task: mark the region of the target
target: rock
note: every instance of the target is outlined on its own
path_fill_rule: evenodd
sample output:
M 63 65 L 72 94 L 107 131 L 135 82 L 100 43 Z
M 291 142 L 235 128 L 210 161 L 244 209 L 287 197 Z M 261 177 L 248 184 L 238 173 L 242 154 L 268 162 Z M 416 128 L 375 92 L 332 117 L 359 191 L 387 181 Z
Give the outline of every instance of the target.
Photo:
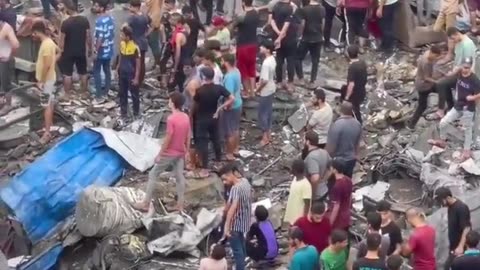
M 258 176 L 254 176 L 252 180 L 252 186 L 255 187 L 264 187 L 266 185 L 266 181 L 264 177 L 260 176 L 256 175 Z
M 103 118 L 100 123 L 100 126 L 105 127 L 103 128 L 113 129 L 116 123 L 116 121 L 109 116 L 107 116 Z
M 276 203 L 276 204 L 269 208 L 269 219 L 271 222 L 274 228 L 277 229 L 281 227 L 282 226 L 283 214 L 283 208 L 281 204 L 280 203 Z
M 25 143 L 25 144 L 18 145 L 15 149 L 11 150 L 8 156 L 13 158 L 15 159 L 19 159 L 23 156 L 24 156 L 28 148 L 28 144 Z
M 282 152 L 288 155 L 296 151 L 297 149 L 294 147 L 289 143 L 286 144 L 281 148 Z

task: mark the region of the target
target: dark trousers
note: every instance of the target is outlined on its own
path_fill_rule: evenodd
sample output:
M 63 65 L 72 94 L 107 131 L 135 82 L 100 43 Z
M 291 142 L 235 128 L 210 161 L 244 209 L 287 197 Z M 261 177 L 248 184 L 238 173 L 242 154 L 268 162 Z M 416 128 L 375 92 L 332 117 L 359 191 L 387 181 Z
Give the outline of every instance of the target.
M 111 82 L 111 72 L 110 59 L 96 59 L 94 62 L 93 74 L 96 92 L 95 94 L 97 98 L 101 98 L 105 96 L 108 92 L 110 88 Z M 103 88 L 102 86 L 102 79 L 101 74 L 102 70 L 105 76 L 105 84 Z
M 54 7 L 55 11 L 57 9 L 58 5 L 56 1 L 54 0 L 41 0 L 41 2 L 45 18 L 49 19 L 51 15 L 51 10 L 50 5 Z
M 416 109 L 412 117 L 410 118 L 409 123 L 410 126 L 413 127 L 415 126 L 422 115 L 427 108 L 428 104 L 428 96 L 432 93 L 436 92 L 435 87 L 434 85 L 431 89 L 420 91 L 418 91 L 418 105 L 417 103 Z
M 398 3 L 396 1 L 396 3 L 384 6 L 383 7 L 383 14 L 382 18 L 379 19 L 379 25 L 381 29 L 382 33 L 382 49 L 388 51 L 393 49 L 394 44 L 395 40 L 394 33 L 394 18 L 396 8 Z
M 141 51 L 140 58 L 141 56 L 140 63 L 140 70 L 139 81 L 139 85 L 142 85 L 144 80 L 146 71 L 145 60 L 146 51 Z
M 345 12 L 345 18 L 347 26 L 346 25 L 347 35 L 347 44 L 349 45 L 354 44 L 356 37 L 368 38 L 368 33 L 365 27 L 365 21 L 367 12 L 367 8 L 346 8 L 344 12 Z
M 444 266 L 444 270 L 450 270 L 451 266 L 453 262 L 456 257 L 453 252 L 454 251 L 451 251 L 448 256 Z
M 457 79 L 457 75 L 451 75 L 453 76 L 449 76 L 445 77 L 438 81 L 436 88 L 437 91 L 439 95 L 439 99 L 438 106 L 439 109 L 444 110 L 445 108 L 445 104 L 447 104 L 447 110 L 451 109 L 453 107 L 454 103 L 452 91 L 452 89 L 456 87 Z
M 216 5 L 216 11 L 219 13 L 224 13 L 224 0 L 217 0 Z
M 342 13 L 340 16 L 336 15 L 336 8 L 331 6 L 324 1 L 323 3 L 326 13 L 324 31 L 324 37 L 325 47 L 329 47 L 330 45 L 331 32 L 334 18 L 337 17 L 343 24 L 342 28 L 339 34 L 339 37 L 337 37 L 338 41 L 341 42 L 345 41 L 346 37 L 346 27 L 345 18 L 343 14 L 344 11 L 342 9 Z
M 351 99 L 346 101 L 348 101 L 352 104 L 354 116 L 361 124 L 362 122 L 362 120 L 360 106 L 362 102 L 363 102 L 365 97 L 352 94 L 350 98 Z M 347 91 L 347 85 L 343 85 L 341 89 L 341 101 L 344 101 Z M 353 91 L 355 92 L 355 88 Z
M 299 45 L 297 52 L 297 61 L 295 66 L 296 68 L 296 74 L 299 79 L 303 79 L 304 76 L 303 71 L 303 61 L 308 53 L 310 54 L 312 63 L 311 72 L 310 82 L 315 82 L 317 76 L 320 57 L 321 42 L 306 42 L 302 41 Z
M 206 10 L 206 20 L 205 24 L 207 25 L 211 25 L 212 18 L 213 14 L 213 0 L 202 0 L 202 4 Z
M 211 118 L 207 119 L 200 118 L 196 118 L 195 125 L 195 148 L 198 152 L 202 163 L 201 168 L 208 168 L 209 154 L 208 146 L 210 140 L 212 142 L 215 154 L 217 160 L 221 160 L 221 150 L 220 137 L 218 132 L 219 128 L 218 119 Z
M 356 159 L 352 160 L 345 161 L 345 171 L 344 175 L 348 176 L 348 177 L 352 178 L 355 166 L 356 166 Z
M 134 78 L 134 74 L 124 73 L 119 73 L 119 92 L 121 112 L 122 117 L 126 117 L 128 112 L 128 93 L 129 91 L 132 99 L 133 111 L 134 116 L 139 116 L 139 90 L 138 86 L 131 85 Z
M 296 54 L 296 43 L 291 41 L 280 44 L 280 48 L 276 50 L 276 78 L 278 83 L 283 82 L 283 65 L 286 60 L 287 68 L 288 82 L 292 83 L 294 79 Z
M 199 19 L 197 3 L 198 0 L 189 0 L 189 4 L 192 10 L 192 12 L 194 16 L 197 20 L 201 20 Z
M 172 84 L 169 84 L 169 88 L 168 86 L 169 91 L 174 91 L 176 86 L 177 88 L 178 86 L 178 91 L 182 93 L 184 89 L 184 85 L 186 77 L 186 76 L 183 70 L 183 65 L 180 64 L 178 68 L 178 69 L 173 76 L 174 76 L 174 80 Z

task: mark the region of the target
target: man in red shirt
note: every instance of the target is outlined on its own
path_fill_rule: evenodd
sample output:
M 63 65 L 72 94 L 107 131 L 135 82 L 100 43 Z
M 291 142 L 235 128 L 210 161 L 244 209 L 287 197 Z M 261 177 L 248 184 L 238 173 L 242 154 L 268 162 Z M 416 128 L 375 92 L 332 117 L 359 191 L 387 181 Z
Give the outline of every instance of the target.
M 350 214 L 351 205 L 351 201 L 352 191 L 353 187 L 351 179 L 344 174 L 346 166 L 344 161 L 336 159 L 332 159 L 332 171 L 334 175 L 335 180 L 334 184 L 329 193 L 329 197 L 330 203 L 329 207 L 330 217 L 330 222 L 334 230 L 335 229 L 340 229 L 346 231 L 348 231 L 350 224 L 351 212 Z
M 325 216 L 326 208 L 324 202 L 315 202 L 311 207 L 310 212 L 308 216 L 304 216 L 298 219 L 294 224 L 294 225 L 302 230 L 304 234 L 304 241 L 306 244 L 314 246 L 317 250 L 319 254 L 329 245 L 329 237 L 332 230 L 329 219 Z
M 414 229 L 414 230 L 407 243 L 403 243 L 401 252 L 403 256 L 409 256 L 413 253 L 413 269 L 418 270 L 436 270 L 435 251 L 435 229 L 427 224 L 425 221 L 425 214 L 414 208 L 406 210 L 406 217 L 407 221 Z
M 184 168 L 185 156 L 189 151 L 190 141 L 190 119 L 188 115 L 181 111 L 185 100 L 183 95 L 178 92 L 174 92 L 170 95 L 169 106 L 173 113 L 167 119 L 167 131 L 160 151 L 155 160 L 155 165 L 149 173 L 145 199 L 142 203 L 135 205 L 134 208 L 145 212 L 149 210 L 152 197 L 156 182 L 160 174 L 164 172 L 168 167 L 173 166 L 173 170 L 176 180 L 177 204 L 176 209 L 182 212 L 184 198 L 186 181 L 183 172 Z

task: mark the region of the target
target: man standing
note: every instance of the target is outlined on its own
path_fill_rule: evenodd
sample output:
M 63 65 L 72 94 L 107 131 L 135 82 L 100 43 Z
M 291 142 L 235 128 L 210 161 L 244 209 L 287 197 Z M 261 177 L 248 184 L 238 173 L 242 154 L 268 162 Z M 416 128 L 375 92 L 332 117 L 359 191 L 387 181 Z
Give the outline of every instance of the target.
M 351 216 L 350 210 L 351 206 L 352 198 L 352 193 L 353 187 L 351 179 L 345 175 L 345 163 L 339 160 L 335 159 L 332 162 L 332 170 L 334 175 L 335 181 L 329 193 L 329 200 L 330 222 L 332 225 L 333 229 L 338 229 L 343 230 L 348 232 L 350 226 Z
M 218 121 L 219 112 L 233 104 L 234 96 L 226 89 L 223 86 L 214 84 L 214 71 L 209 67 L 204 67 L 200 72 L 203 80 L 203 84 L 196 92 L 194 98 L 194 106 L 193 110 L 195 142 L 196 149 L 201 158 L 201 163 L 202 170 L 198 173 L 193 172 L 193 178 L 203 178 L 208 176 L 209 150 L 208 151 L 209 141 L 212 142 L 215 154 L 216 160 L 221 160 L 221 155 L 222 155 L 219 135 L 218 130 L 219 126 Z M 222 105 L 218 106 L 218 101 L 222 96 L 225 100 Z
M 42 97 L 42 104 L 45 108 L 44 117 L 45 132 L 40 140 L 40 144 L 46 144 L 51 139 L 50 128 L 53 122 L 55 85 L 56 79 L 55 66 L 57 55 L 59 52 L 57 45 L 47 36 L 44 22 L 40 21 L 35 23 L 32 27 L 32 37 L 41 42 L 36 63 L 36 71 L 37 87 L 43 92 Z
M 361 113 L 360 108 L 361 103 L 365 100 L 366 92 L 365 86 L 367 82 L 367 66 L 364 60 L 358 59 L 359 50 L 358 46 L 352 45 L 347 48 L 347 53 L 349 60 L 349 65 L 347 75 L 347 86 L 342 86 L 341 93 L 341 99 L 351 102 L 353 106 L 353 110 L 355 118 L 361 123 L 362 123 Z
M 225 137 L 226 143 L 225 149 L 226 151 L 226 159 L 231 161 L 235 159 L 235 154 L 238 154 L 239 149 L 240 137 L 239 130 L 242 111 L 241 84 L 241 76 L 239 70 L 235 66 L 235 58 L 233 54 L 228 54 L 223 56 L 222 61 L 226 71 L 224 78 L 224 86 L 234 97 L 234 102 L 231 108 L 226 108 L 221 115 L 222 120 L 223 134 L 221 134 Z
M 140 72 L 139 85 L 140 87 L 143 83 L 145 75 L 145 56 L 148 49 L 148 42 L 147 37 L 150 32 L 150 27 L 151 21 L 149 17 L 141 12 L 141 0 L 130 0 L 130 7 L 129 7 L 131 14 L 127 21 L 128 25 L 131 27 L 133 35 L 133 41 L 136 43 L 140 50 Z
M 403 244 L 401 254 L 406 257 L 412 255 L 413 255 L 412 265 L 415 270 L 436 270 L 435 249 L 435 229 L 425 222 L 425 214 L 419 210 L 411 208 L 406 211 L 406 217 L 407 221 L 414 229 L 413 233 L 412 233 L 408 242 Z
M 476 46 L 472 40 L 468 36 L 461 33 L 454 27 L 447 28 L 447 37 L 455 43 L 454 50 L 454 57 L 451 51 L 443 60 L 439 60 L 439 64 L 448 62 L 454 58 L 454 63 L 454 68 L 439 81 L 437 85 L 437 90 L 439 94 L 438 110 L 437 113 L 440 118 L 444 116 L 446 111 L 445 108 L 445 102 L 447 105 L 447 111 L 453 107 L 454 103 L 452 92 L 452 89 L 456 87 L 457 83 L 458 72 L 462 69 L 462 61 L 466 58 L 470 58 L 473 60 L 471 64 L 473 70 L 475 66 L 476 50 Z
M 381 243 L 382 238 L 380 234 L 376 233 L 369 233 L 366 238 L 365 243 L 367 251 L 365 256 L 357 259 L 353 264 L 352 270 L 361 270 L 365 269 L 374 270 L 388 270 L 386 267 L 385 258 L 382 258 L 379 254 L 379 250 Z
M 312 187 L 308 180 L 305 177 L 305 166 L 303 161 L 299 159 L 293 161 L 291 168 L 291 173 L 294 177 L 290 185 L 289 193 L 286 206 L 284 219 L 284 223 L 289 223 L 287 224 L 292 225 L 301 217 L 306 216 L 309 212 L 312 199 Z
M 160 64 L 161 55 L 160 42 L 160 30 L 162 18 L 162 14 L 164 6 L 163 3 L 165 2 L 162 0 L 147 0 L 145 2 L 146 12 L 151 22 L 151 30 L 147 38 L 149 47 L 151 49 L 155 64 L 154 67 Z
M 385 200 L 381 200 L 377 205 L 377 211 L 381 216 L 382 221 L 381 228 L 381 233 L 384 235 L 388 235 L 390 239 L 390 245 L 388 249 L 387 255 L 389 256 L 392 254 L 399 254 L 401 247 L 402 241 L 403 243 L 401 231 L 398 225 L 391 219 L 392 215 L 391 210 L 391 204 Z
M 418 103 L 415 111 L 413 116 L 408 120 L 407 124 L 407 128 L 413 129 L 423 113 L 427 108 L 428 97 L 430 93 L 435 93 L 437 80 L 433 78 L 433 67 L 435 63 L 441 55 L 441 50 L 437 45 L 432 45 L 429 50 L 418 59 L 417 67 L 417 71 L 415 81 L 415 88 L 418 94 Z
M 251 210 L 252 196 L 252 189 L 247 179 L 241 176 L 236 164 L 232 162 L 220 169 L 219 174 L 225 185 L 231 187 L 228 201 L 225 207 L 226 216 L 224 230 L 224 236 L 229 240 L 232 250 L 235 263 L 235 269 L 241 270 L 245 269 L 246 250 L 245 235 L 248 231 L 251 223 L 252 208 Z
M 276 91 L 276 87 L 274 79 L 276 67 L 278 67 L 274 55 L 273 57 L 274 44 L 270 41 L 265 41 L 265 43 L 260 46 L 260 53 L 265 56 L 261 68 L 260 77 L 260 81 L 255 91 L 259 96 L 258 116 L 259 126 L 261 128 L 263 135 L 258 147 L 260 148 L 269 144 L 271 140 L 271 131 L 273 108 L 274 95 Z
M 293 84 L 295 69 L 296 45 L 297 41 L 293 15 L 295 11 L 289 0 L 280 0 L 273 8 L 271 16 L 270 24 L 275 34 L 274 35 L 275 39 L 274 43 L 276 50 L 276 76 L 277 82 L 284 88 L 290 91 L 293 91 Z M 284 72 L 283 67 L 286 59 L 287 65 L 288 84 L 283 82 L 283 76 Z
M 181 14 L 177 13 L 171 14 L 171 19 L 175 26 L 172 36 L 171 44 L 172 44 L 174 59 L 174 63 L 169 83 L 170 92 L 174 90 L 176 85 L 178 87 L 178 91 L 183 92 L 184 83 L 186 78 L 184 73 L 183 66 L 184 62 L 188 59 L 188 49 L 186 45 L 187 39 L 187 34 L 184 23 L 184 19 Z
M 336 18 L 342 23 L 342 27 L 339 32 L 337 39 L 339 43 L 345 42 L 346 38 L 346 24 L 345 19 L 344 12 L 343 8 L 337 7 L 337 0 L 326 0 L 321 2 L 323 2 L 323 6 L 325 9 L 325 19 L 324 32 L 323 30 L 324 36 L 324 46 L 325 50 L 332 51 L 331 36 L 331 32 L 334 19 Z
M 445 267 L 446 270 L 450 269 L 450 265 L 455 257 L 463 254 L 466 242 L 467 233 L 471 230 L 471 224 L 470 211 L 467 205 L 460 200 L 454 197 L 449 189 L 445 187 L 440 187 L 435 191 L 436 199 L 443 206 L 448 207 L 448 228 L 449 248 L 450 252 Z
M 480 264 L 480 250 L 478 249 L 478 245 L 480 240 L 480 236 L 478 232 L 474 231 L 469 231 L 466 236 L 466 240 L 465 244 L 467 249 L 465 250 L 464 254 L 455 258 L 451 266 L 451 270 L 465 270 L 476 269 Z
M 319 254 L 314 246 L 308 245 L 304 242 L 304 234 L 301 229 L 296 227 L 292 227 L 289 233 L 289 237 L 290 247 L 293 252 L 289 266 L 288 270 L 317 270 L 319 266 Z
M 0 54 L 0 94 L 4 96 L 5 100 L 2 108 L 0 111 L 0 115 L 4 115 L 11 111 L 11 95 L 8 93 L 11 88 L 11 82 L 15 69 L 15 59 L 13 56 L 13 52 L 19 48 L 19 43 L 15 34 L 16 26 L 16 12 L 11 6 L 8 0 L 0 0 L 0 48 L 2 52 Z
M 324 91 L 321 89 L 317 89 L 314 91 L 313 104 L 315 108 L 308 122 L 307 130 L 313 130 L 318 136 L 318 146 L 324 150 L 327 142 L 328 132 L 329 131 L 333 116 L 333 111 L 331 107 L 325 100 L 326 96 Z
M 346 35 L 347 45 L 351 45 L 355 44 L 355 38 L 359 38 L 359 45 L 362 50 L 368 38 L 368 33 L 365 26 L 365 21 L 368 9 L 370 8 L 370 0 L 340 0 L 339 2 L 344 4 L 345 8 L 344 12 L 345 16 L 345 20 L 347 25 L 347 31 Z
M 242 3 L 245 14 L 237 19 L 236 25 L 238 30 L 237 37 L 237 47 L 236 51 L 237 61 L 237 66 L 241 73 L 245 96 L 254 95 L 256 74 L 257 39 L 257 28 L 260 22 L 260 18 L 258 13 L 252 5 L 253 0 L 243 0 Z
M 476 106 L 475 101 L 480 99 L 480 81 L 472 69 L 474 59 L 469 57 L 463 59 L 461 66 L 461 70 L 457 72 L 456 96 L 456 100 L 453 108 L 449 110 L 447 114 L 440 121 L 439 126 L 440 140 L 429 140 L 428 142 L 433 145 L 443 148 L 447 147 L 447 127 L 452 123 L 458 119 L 460 119 L 460 123 L 464 129 L 464 141 L 462 159 L 465 160 L 471 157 L 471 148 L 473 137 L 473 130 L 474 118 Z
M 98 104 L 105 102 L 105 98 L 110 88 L 111 80 L 111 60 L 113 56 L 115 28 L 114 20 L 112 16 L 106 13 L 108 5 L 108 1 L 104 0 L 97 0 L 94 5 L 94 9 L 96 10 L 98 16 L 95 25 L 95 46 L 94 44 L 96 58 L 94 62 L 94 75 L 96 94 L 95 103 Z M 102 88 L 102 78 L 101 74 L 102 70 L 105 75 L 105 86 Z
M 160 151 L 155 159 L 155 165 L 149 173 L 146 194 L 145 198 L 143 202 L 134 207 L 145 212 L 149 210 L 154 191 L 155 183 L 160 175 L 169 167 L 172 166 L 176 181 L 177 204 L 176 209 L 183 212 L 185 188 L 186 181 L 183 173 L 185 161 L 185 157 L 189 150 L 190 140 L 190 120 L 188 115 L 182 111 L 184 102 L 184 98 L 182 94 L 174 91 L 170 96 L 169 104 L 168 105 L 172 112 L 167 119 L 167 127 L 166 136 L 163 141 Z
M 323 252 L 325 248 L 327 248 L 329 244 L 329 237 L 332 230 L 331 225 L 329 219 L 325 216 L 326 212 L 326 208 L 324 202 L 314 202 L 311 207 L 310 212 L 307 216 L 300 217 L 293 225 L 301 229 L 304 234 L 304 241 L 306 244 L 314 246 L 319 254 Z
M 64 2 L 67 12 L 70 16 L 62 22 L 59 46 L 62 52 L 60 68 L 64 76 L 63 83 L 64 84 L 65 98 L 69 98 L 72 88 L 72 77 L 74 64 L 80 77 L 81 92 L 85 95 L 88 95 L 87 86 L 87 54 L 90 55 L 93 51 L 90 30 L 90 25 L 87 18 L 77 13 L 76 8 L 71 2 Z
M 347 250 L 348 242 L 348 235 L 346 231 L 340 230 L 334 230 L 331 234 L 329 240 L 329 246 L 321 253 L 320 258 L 320 264 L 322 270 L 347 270 L 348 256 L 349 251 Z
M 378 6 L 376 11 L 376 15 L 379 19 L 379 25 L 381 29 L 382 35 L 382 40 L 381 49 L 387 54 L 393 53 L 393 49 L 395 40 L 394 31 L 394 21 L 396 8 L 398 5 L 398 0 L 378 0 Z
M 184 17 L 186 25 L 188 25 L 189 29 L 187 37 L 186 45 L 188 52 L 187 58 L 191 58 L 198 46 L 198 40 L 199 32 L 201 31 L 205 33 L 205 28 L 198 18 L 199 17 L 194 15 L 194 11 L 197 9 L 197 5 L 191 7 L 189 6 L 184 6 L 182 9 L 182 14 Z
M 387 257 L 390 246 L 390 239 L 388 235 L 382 235 L 383 231 L 381 231 L 382 218 L 380 214 L 376 212 L 371 212 L 367 214 L 368 232 L 370 234 L 376 234 L 381 236 L 381 243 L 380 247 L 377 251 L 377 255 L 381 258 L 384 259 Z M 366 257 L 369 251 L 368 245 L 367 241 L 364 240 L 359 243 L 358 249 L 357 258 L 361 258 Z
M 348 102 L 343 102 L 340 106 L 340 111 L 341 115 L 331 126 L 328 136 L 326 149 L 332 158 L 342 160 L 345 164 L 345 175 L 351 178 L 356 164 L 358 149 L 360 144 L 362 129 L 361 124 L 352 116 L 352 104 Z
M 329 165 L 331 161 L 331 159 L 327 151 L 319 147 L 318 139 L 318 135 L 313 131 L 308 131 L 305 136 L 305 140 L 306 148 L 308 152 L 304 160 L 308 179 L 311 183 L 313 192 L 312 197 L 315 200 L 322 200 L 322 201 L 326 198 L 328 191 L 327 182 L 331 174 L 329 169 Z
M 300 84 L 304 84 L 303 63 L 308 51 L 311 58 L 312 64 L 310 77 L 310 81 L 306 88 L 312 89 L 315 88 L 315 84 L 317 76 L 320 57 L 321 45 L 323 37 L 323 27 L 325 16 L 325 10 L 318 0 L 311 0 L 309 4 L 300 9 L 298 13 L 301 21 L 300 27 L 301 39 L 298 49 L 298 58 L 296 62 L 296 72 L 297 76 L 300 81 Z

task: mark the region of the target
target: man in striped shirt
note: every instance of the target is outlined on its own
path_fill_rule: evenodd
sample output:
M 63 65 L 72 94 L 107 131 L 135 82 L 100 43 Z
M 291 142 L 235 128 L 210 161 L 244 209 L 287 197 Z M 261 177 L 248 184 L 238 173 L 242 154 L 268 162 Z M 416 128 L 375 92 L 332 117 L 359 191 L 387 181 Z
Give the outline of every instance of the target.
M 252 190 L 250 184 L 247 179 L 242 176 L 235 161 L 224 166 L 219 172 L 220 177 L 226 186 L 231 187 L 229 197 L 225 209 L 226 214 L 224 232 L 224 237 L 229 239 L 234 258 L 236 270 L 244 270 L 245 268 L 246 251 L 245 242 L 245 235 L 248 231 L 251 223 L 251 215 L 252 211 L 251 207 L 252 199 Z

